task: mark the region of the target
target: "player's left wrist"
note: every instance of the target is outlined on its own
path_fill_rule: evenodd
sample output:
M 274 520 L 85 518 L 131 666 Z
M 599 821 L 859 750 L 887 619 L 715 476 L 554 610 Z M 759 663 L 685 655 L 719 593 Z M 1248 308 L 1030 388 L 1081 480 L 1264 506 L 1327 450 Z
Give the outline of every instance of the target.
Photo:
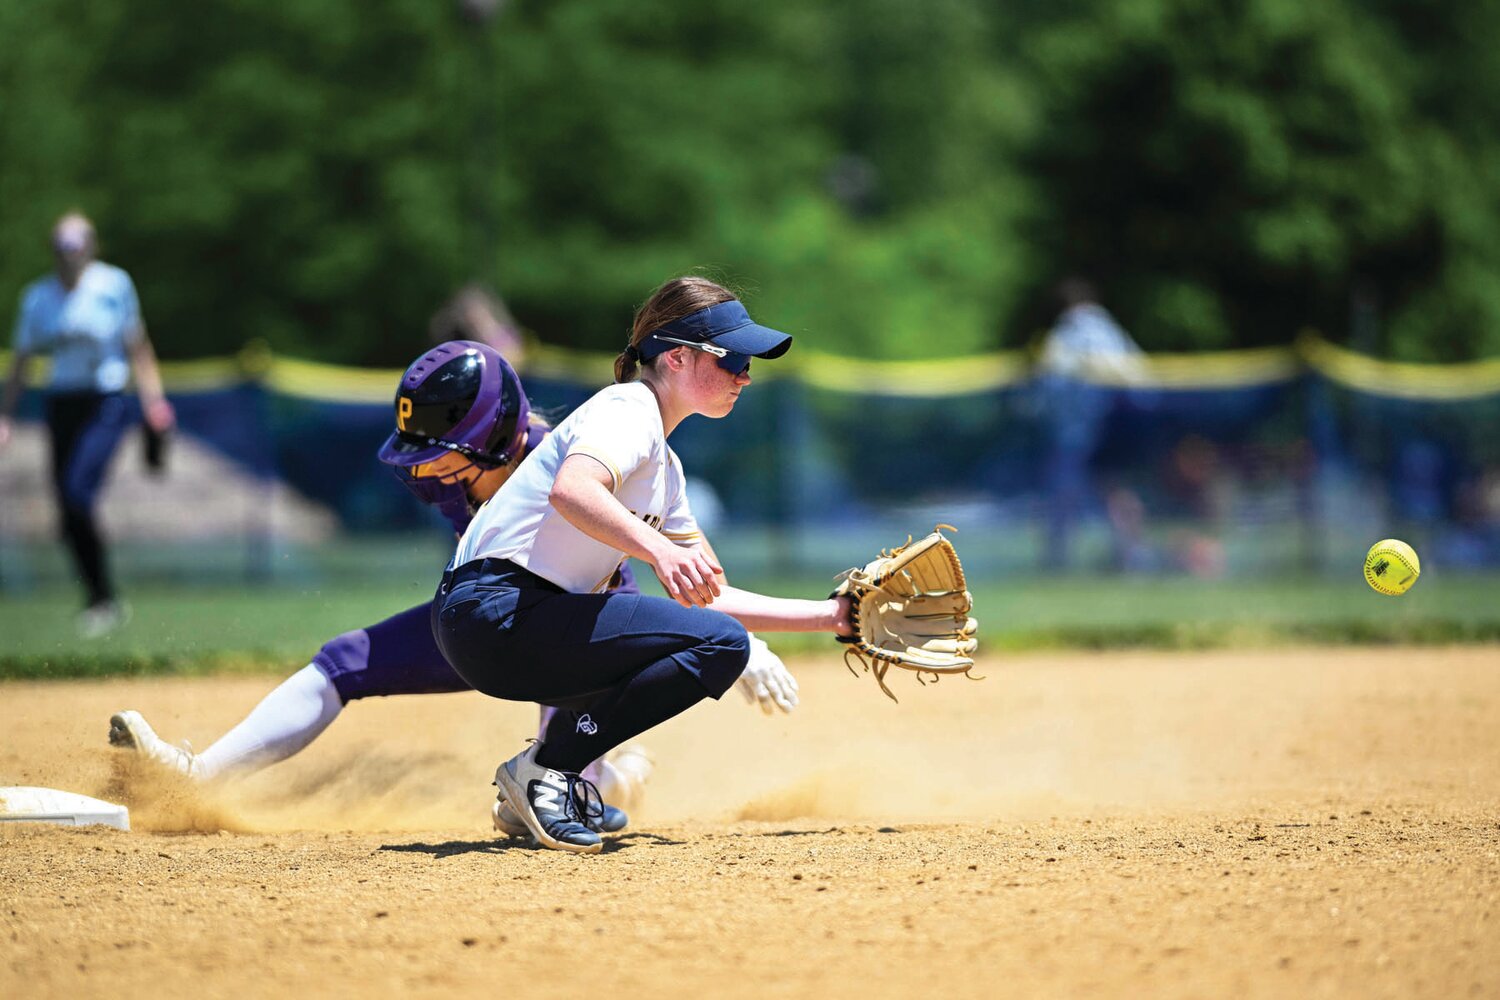
M 852 600 L 846 596 L 838 596 L 829 599 L 828 622 L 828 629 L 840 637 L 848 637 L 854 634 L 851 618 Z

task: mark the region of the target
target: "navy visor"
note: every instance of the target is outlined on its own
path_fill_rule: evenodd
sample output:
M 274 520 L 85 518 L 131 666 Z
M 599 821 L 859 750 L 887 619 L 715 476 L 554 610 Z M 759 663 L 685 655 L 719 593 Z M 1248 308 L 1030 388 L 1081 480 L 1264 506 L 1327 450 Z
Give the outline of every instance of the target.
M 744 370 L 750 357 L 773 359 L 785 354 L 791 345 L 792 336 L 754 323 L 744 306 L 738 300 L 730 300 L 698 311 L 662 326 L 640 342 L 639 350 L 642 360 L 648 360 L 678 345 L 692 346 L 702 344 L 718 357 L 720 366 L 736 374 Z

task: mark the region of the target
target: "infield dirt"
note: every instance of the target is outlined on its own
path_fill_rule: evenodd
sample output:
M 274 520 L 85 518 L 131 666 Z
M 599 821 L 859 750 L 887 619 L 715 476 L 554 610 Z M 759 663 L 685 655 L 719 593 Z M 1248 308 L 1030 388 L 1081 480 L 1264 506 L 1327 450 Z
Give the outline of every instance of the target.
M 1500 993 L 1500 648 L 1055 655 L 986 661 L 981 684 L 953 678 L 927 689 L 897 677 L 898 706 L 827 658 L 796 662 L 804 704 L 794 716 L 763 717 L 732 693 L 644 736 L 658 767 L 634 826 L 595 858 L 540 851 L 489 831 L 492 769 L 530 734 L 533 711 L 468 694 L 357 702 L 307 753 L 249 779 L 202 792 L 159 778 L 104 743 L 110 713 L 136 707 L 167 737 L 206 746 L 279 678 L 164 679 L 0 684 L 0 785 L 39 784 L 129 801 L 134 832 L 0 823 L 0 997 L 163 997 L 473 995 L 523 997 L 1245 996 L 1458 997 Z

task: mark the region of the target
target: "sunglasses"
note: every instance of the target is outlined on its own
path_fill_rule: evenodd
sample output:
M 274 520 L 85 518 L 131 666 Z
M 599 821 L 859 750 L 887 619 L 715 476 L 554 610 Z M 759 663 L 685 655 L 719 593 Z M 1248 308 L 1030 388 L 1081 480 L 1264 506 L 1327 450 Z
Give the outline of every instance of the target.
M 656 333 L 652 335 L 658 340 L 699 350 L 714 356 L 717 360 L 717 366 L 734 376 L 738 376 L 748 372 L 752 359 L 751 355 L 730 352 L 726 349 L 710 343 L 684 340 Z

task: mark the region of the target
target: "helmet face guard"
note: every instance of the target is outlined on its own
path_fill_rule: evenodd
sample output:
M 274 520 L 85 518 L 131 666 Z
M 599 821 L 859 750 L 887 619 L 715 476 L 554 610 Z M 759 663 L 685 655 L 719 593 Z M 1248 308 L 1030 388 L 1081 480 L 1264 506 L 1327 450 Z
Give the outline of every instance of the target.
M 516 373 L 500 355 L 487 345 L 466 341 L 450 341 L 425 353 L 406 370 L 398 388 L 395 401 L 396 429 L 378 451 L 381 462 L 407 468 L 432 462 L 450 453 L 459 453 L 484 469 L 509 464 L 525 447 L 529 425 L 529 403 Z M 408 476 L 402 477 L 411 487 L 417 481 Z
M 469 499 L 467 483 L 456 478 L 431 476 L 419 477 L 415 476 L 411 467 L 396 466 L 392 470 L 400 481 L 424 504 L 441 507 L 448 504 L 467 503 Z
M 465 530 L 479 504 L 476 498 L 470 496 L 467 482 L 454 480 L 444 481 L 446 477 L 428 476 L 419 478 L 412 475 L 413 468 L 394 466 L 390 469 L 396 476 L 422 503 L 436 509 L 460 533 Z M 477 468 L 471 464 L 464 467 L 460 472 Z

